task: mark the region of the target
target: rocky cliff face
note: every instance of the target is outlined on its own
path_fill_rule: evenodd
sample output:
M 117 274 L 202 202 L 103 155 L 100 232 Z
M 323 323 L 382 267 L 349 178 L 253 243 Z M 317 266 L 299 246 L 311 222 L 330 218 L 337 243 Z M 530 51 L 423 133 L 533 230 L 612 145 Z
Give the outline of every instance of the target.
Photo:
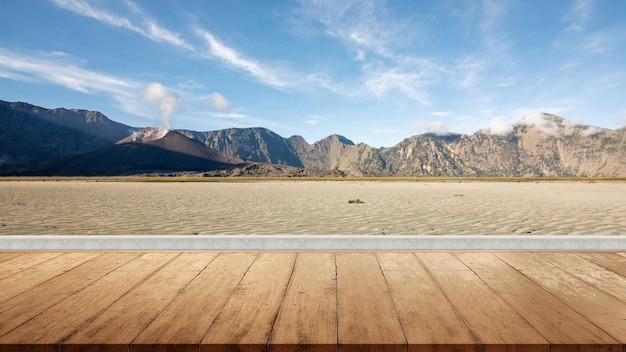
M 356 144 L 343 136 L 333 135 L 309 145 L 300 135 L 284 138 L 265 128 L 228 129 L 208 132 L 177 131 L 199 143 L 195 145 L 175 132 L 165 139 L 157 138 L 151 147 L 166 149 L 185 149 L 185 154 L 227 164 L 239 164 L 244 160 L 275 165 L 280 167 L 261 166 L 250 163 L 240 172 L 247 175 L 261 175 L 268 170 L 280 174 L 298 175 L 401 176 L 506 176 L 510 177 L 541 176 L 626 177 L 626 127 L 616 130 L 576 124 L 554 115 L 535 113 L 521 119 L 507 129 L 496 131 L 479 131 L 471 135 L 459 134 L 440 135 L 426 134 L 413 136 L 390 148 L 375 148 L 363 143 Z M 46 109 L 23 103 L 9 103 L 0 101 L 0 172 L 15 172 L 41 169 L 60 157 L 103 149 L 126 137 L 125 141 L 145 137 L 146 129 L 132 137 L 139 130 L 112 121 L 100 113 L 86 110 Z M 90 164 L 108 153 L 96 153 L 91 155 Z M 131 160 L 142 160 L 136 152 Z M 218 151 L 213 154 L 207 155 L 205 150 Z
M 96 150 L 107 146 L 133 132 L 133 128 L 110 120 L 104 115 L 98 112 L 83 110 L 47 109 L 20 102 L 12 103 L 0 101 L 0 168 L 13 168 L 17 170 L 24 169 L 37 168 L 51 160 L 67 155 L 81 153 Z
M 530 118 L 518 122 L 505 134 L 495 134 L 485 131 L 479 131 L 471 135 L 457 134 L 445 135 L 425 134 L 413 136 L 390 148 L 373 148 L 363 143 L 357 144 L 342 136 L 333 135 L 309 145 L 300 135 L 286 139 L 264 129 L 234 129 L 196 134 L 196 138 L 221 151 L 246 159 L 320 170 L 336 170 L 352 176 L 371 175 L 425 176 L 579 176 L 613 177 L 626 175 L 626 127 L 615 131 L 584 125 L 577 125 L 554 115 L 544 114 L 535 114 Z
M 265 128 L 233 128 L 216 131 L 199 132 L 184 130 L 178 131 L 191 138 L 200 141 L 209 147 L 234 156 L 247 160 L 266 163 L 299 167 L 303 166 L 300 160 L 294 151 L 290 141 Z

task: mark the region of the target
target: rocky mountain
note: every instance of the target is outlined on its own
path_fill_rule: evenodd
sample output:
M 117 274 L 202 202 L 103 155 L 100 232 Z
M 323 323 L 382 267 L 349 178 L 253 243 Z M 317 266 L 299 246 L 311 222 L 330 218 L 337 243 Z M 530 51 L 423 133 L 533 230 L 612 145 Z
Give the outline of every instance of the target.
M 204 172 L 218 170 L 231 170 L 237 167 L 243 167 L 247 164 L 242 160 L 233 156 L 227 155 L 211 148 L 178 132 L 146 127 L 115 143 L 104 148 L 86 153 L 70 155 L 52 163 L 49 167 L 34 173 L 40 175 L 122 175 L 188 172 Z
M 430 133 L 412 136 L 390 148 L 374 148 L 362 143 L 356 144 L 343 136 L 333 135 L 309 145 L 301 136 L 283 138 L 266 129 L 248 128 L 187 134 L 221 151 L 251 160 L 319 170 L 336 170 L 352 176 L 372 175 L 377 176 L 503 176 L 514 177 L 535 176 L 626 177 L 626 128 L 612 130 L 574 123 L 554 115 L 536 113 L 510 126 L 510 132 L 496 134 L 482 130 L 471 135 L 459 134 L 438 135 Z
M 183 130 L 170 132 L 149 128 L 140 130 L 111 121 L 101 113 L 83 110 L 46 109 L 23 103 L 0 102 L 0 174 L 23 174 L 45 170 L 49 174 L 123 174 L 159 172 L 210 172 L 206 175 L 365 176 L 533 176 L 626 177 L 626 128 L 612 130 L 577 124 L 554 115 L 539 113 L 529 115 L 504 128 L 492 131 L 482 130 L 470 135 L 460 134 L 437 135 L 430 133 L 412 136 L 390 148 L 375 148 L 363 143 L 356 144 L 343 136 L 332 135 L 309 145 L 300 135 L 285 138 L 265 128 L 239 128 L 202 132 Z
M 199 141 L 210 147 L 227 154 L 236 156 L 243 159 L 258 162 L 299 167 L 304 167 L 297 154 L 295 154 L 290 141 L 265 128 L 231 128 L 217 131 L 200 132 L 184 130 L 179 131 L 189 137 Z
M 0 168 L 16 170 L 26 170 L 39 168 L 51 161 L 66 155 L 93 151 L 108 146 L 132 133 L 135 129 L 131 127 L 115 122 L 98 112 L 74 109 L 70 110 L 61 108 L 55 109 L 47 109 L 20 102 L 11 103 L 0 101 Z

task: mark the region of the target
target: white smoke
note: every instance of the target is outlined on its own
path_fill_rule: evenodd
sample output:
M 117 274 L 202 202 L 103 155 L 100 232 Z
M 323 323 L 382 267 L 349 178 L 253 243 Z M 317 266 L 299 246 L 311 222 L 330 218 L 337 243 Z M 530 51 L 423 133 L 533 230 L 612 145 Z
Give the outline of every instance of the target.
M 171 125 L 171 121 L 175 110 L 182 104 L 182 100 L 176 93 L 171 91 L 158 82 L 153 82 L 146 87 L 142 95 L 143 100 L 156 106 L 159 110 L 160 127 L 166 131 L 170 129 Z
M 431 132 L 437 135 L 442 136 L 449 135 L 450 133 L 448 128 L 440 121 L 431 121 L 419 120 L 410 127 L 415 130 L 422 132 Z

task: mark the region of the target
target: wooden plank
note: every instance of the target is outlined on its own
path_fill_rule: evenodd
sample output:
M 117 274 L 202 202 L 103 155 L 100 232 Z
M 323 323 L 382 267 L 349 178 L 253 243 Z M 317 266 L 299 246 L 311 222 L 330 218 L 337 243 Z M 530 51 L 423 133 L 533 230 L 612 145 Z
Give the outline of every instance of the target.
M 613 296 L 577 278 L 569 273 L 531 253 L 505 253 L 494 253 L 520 272 L 551 293 L 623 344 L 626 340 L 626 304 Z
M 525 320 L 475 274 L 456 257 L 448 253 L 415 253 L 422 263 L 429 271 L 444 293 L 461 316 L 481 345 L 481 351 L 535 351 L 547 352 L 551 349 L 548 341 L 543 337 Z
M 24 252 L 4 252 L 0 251 L 0 263 L 14 258 L 24 254 Z
M 266 347 L 281 303 L 292 272 L 296 256 L 296 253 L 262 253 L 256 259 L 225 305 L 200 345 L 200 351 L 263 351 Z
M 111 271 L 137 257 L 140 253 L 107 253 L 83 264 L 32 289 L 7 301 L 0 305 L 0 336 L 39 314 L 61 301 L 74 294 Z
M 623 276 L 626 277 L 626 257 L 620 255 L 616 253 L 596 253 L 578 252 L 577 255 L 582 257 L 594 263 Z
M 104 253 L 95 253 L 84 252 L 80 253 L 65 253 L 43 262 L 35 266 L 32 266 L 19 272 L 0 280 L 0 285 L 3 289 L 0 292 L 0 303 L 5 301 L 28 290 L 70 270 L 77 266 L 103 254 Z
M 377 256 L 388 285 L 408 343 L 409 351 L 427 352 L 444 351 L 460 351 L 468 352 L 477 351 L 477 346 L 476 340 L 443 293 L 413 253 L 378 253 Z
M 57 257 L 63 253 L 61 252 L 29 252 L 14 258 L 4 261 L 0 265 L 0 279 L 3 279 L 9 276 L 23 271 L 53 258 Z
M 555 265 L 582 280 L 604 291 L 625 302 L 626 302 L 626 277 L 612 271 L 608 270 L 603 267 L 572 253 L 536 253 L 537 256 Z
M 376 257 L 373 253 L 338 253 L 336 257 L 337 271 L 337 285 L 338 337 L 339 351 L 406 351 L 407 343 L 387 285 Z
M 89 286 L 55 305 L 39 315 L 0 337 L 0 352 L 15 351 L 18 347 L 32 352 L 49 351 L 53 347 L 55 352 L 58 344 L 71 333 L 121 297 L 135 286 L 174 258 L 180 254 L 176 253 L 147 253 L 131 261 L 106 275 Z
M 321 352 L 337 350 L 337 310 L 335 253 L 299 253 L 295 265 L 293 273 L 270 339 L 269 350 L 282 352 L 299 351 Z
M 89 323 L 82 326 L 63 342 L 63 349 L 68 352 L 85 350 L 85 346 L 89 346 L 89 351 L 106 351 L 109 345 L 129 345 L 139 334 L 201 271 L 207 267 L 217 254 L 213 253 L 183 253 L 161 268 L 145 281 L 133 289 L 105 310 Z
M 595 352 L 621 352 L 622 347 L 619 342 L 554 296 L 519 272 L 490 253 L 471 253 L 456 255 L 514 309 L 550 342 L 552 352 L 582 351 Z
M 243 277 L 254 260 L 257 254 L 253 253 L 222 253 L 213 260 L 176 298 L 132 343 L 131 351 L 198 351 L 198 346 L 213 322 Z

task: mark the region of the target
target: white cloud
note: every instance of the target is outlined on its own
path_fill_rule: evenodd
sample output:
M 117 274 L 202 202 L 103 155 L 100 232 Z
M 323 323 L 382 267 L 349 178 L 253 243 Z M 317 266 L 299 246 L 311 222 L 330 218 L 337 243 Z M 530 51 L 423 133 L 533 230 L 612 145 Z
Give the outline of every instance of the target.
M 441 136 L 450 134 L 449 130 L 443 122 L 439 121 L 433 121 L 419 120 L 411 126 L 412 129 L 421 132 L 431 132 L 437 135 Z
M 430 60 L 412 55 L 403 54 L 403 48 L 415 37 L 421 35 L 413 22 L 416 17 L 410 16 L 396 16 L 386 3 L 378 1 L 363 1 L 343 2 L 322 0 L 313 2 L 309 1 L 301 1 L 299 12 L 304 21 L 309 21 L 316 26 L 321 24 L 325 34 L 340 41 L 348 50 L 354 53 L 353 60 L 361 66 L 362 75 L 352 90 L 332 90 L 337 93 L 347 93 L 347 95 L 374 95 L 379 98 L 384 98 L 389 91 L 395 90 L 423 105 L 428 105 L 430 102 L 426 93 L 426 87 L 432 85 L 445 68 Z M 366 91 L 357 89 L 362 82 Z
M 514 130 L 514 125 L 509 121 L 507 121 L 504 117 L 498 116 L 491 119 L 489 123 L 489 127 L 488 129 L 490 134 L 494 135 L 505 136 L 510 134 Z
M 210 58 L 217 58 L 227 65 L 244 71 L 250 74 L 262 83 L 277 88 L 283 88 L 288 86 L 288 84 L 282 81 L 272 70 L 253 60 L 244 57 L 234 49 L 227 46 L 221 42 L 206 30 L 200 28 L 196 28 L 196 34 L 204 40 L 208 46 L 208 54 Z
M 397 67 L 386 71 L 371 71 L 363 78 L 365 87 L 379 97 L 383 96 L 392 90 L 397 90 L 403 93 L 412 100 L 414 100 L 423 105 L 429 105 L 430 101 L 422 87 L 422 77 L 420 73 L 414 72 L 402 72 Z
M 563 20 L 570 23 L 570 24 L 566 31 L 583 31 L 586 25 L 590 19 L 592 14 L 593 6 L 593 0 L 576 0 L 571 8 L 568 12 L 564 17 Z
M 103 93 L 111 96 L 120 102 L 135 97 L 140 86 L 138 82 L 88 70 L 76 64 L 77 60 L 66 54 L 61 55 L 57 52 L 53 53 L 39 53 L 32 55 L 13 52 L 0 47 L 0 75 L 10 79 L 29 82 L 46 82 L 62 86 L 69 89 L 89 94 Z
M 222 119 L 246 119 L 250 116 L 244 114 L 233 112 L 222 112 L 218 113 L 210 113 L 210 117 Z
M 201 98 L 202 101 L 209 101 L 206 105 L 214 109 L 222 111 L 229 111 L 231 108 L 230 102 L 222 95 L 220 93 L 214 92 L 209 95 Z
M 103 23 L 116 27 L 127 29 L 132 31 L 157 42 L 164 42 L 193 52 L 194 48 L 181 39 L 179 34 L 170 31 L 162 27 L 152 19 L 147 16 L 138 6 L 129 0 L 124 2 L 132 12 L 139 16 L 138 24 L 118 13 L 113 13 L 104 9 L 97 8 L 82 0 L 50 0 L 57 6 L 79 15 L 91 18 Z
M 437 111 L 429 113 L 431 114 L 429 115 L 433 116 L 450 116 L 454 115 L 454 112 L 448 111 Z
M 305 123 L 311 125 L 315 125 L 320 123 L 322 119 L 322 117 L 318 115 L 312 115 L 309 119 L 305 120 Z
M 589 137 L 602 133 L 602 128 L 597 127 L 593 126 L 590 126 L 585 129 L 582 132 L 583 135 Z
M 171 91 L 160 83 L 156 82 L 152 82 L 143 90 L 142 99 L 145 101 L 155 105 L 159 110 L 160 114 L 159 115 L 162 127 L 169 130 L 171 125 L 171 120 L 175 110 L 182 104 L 182 100 L 176 93 Z

